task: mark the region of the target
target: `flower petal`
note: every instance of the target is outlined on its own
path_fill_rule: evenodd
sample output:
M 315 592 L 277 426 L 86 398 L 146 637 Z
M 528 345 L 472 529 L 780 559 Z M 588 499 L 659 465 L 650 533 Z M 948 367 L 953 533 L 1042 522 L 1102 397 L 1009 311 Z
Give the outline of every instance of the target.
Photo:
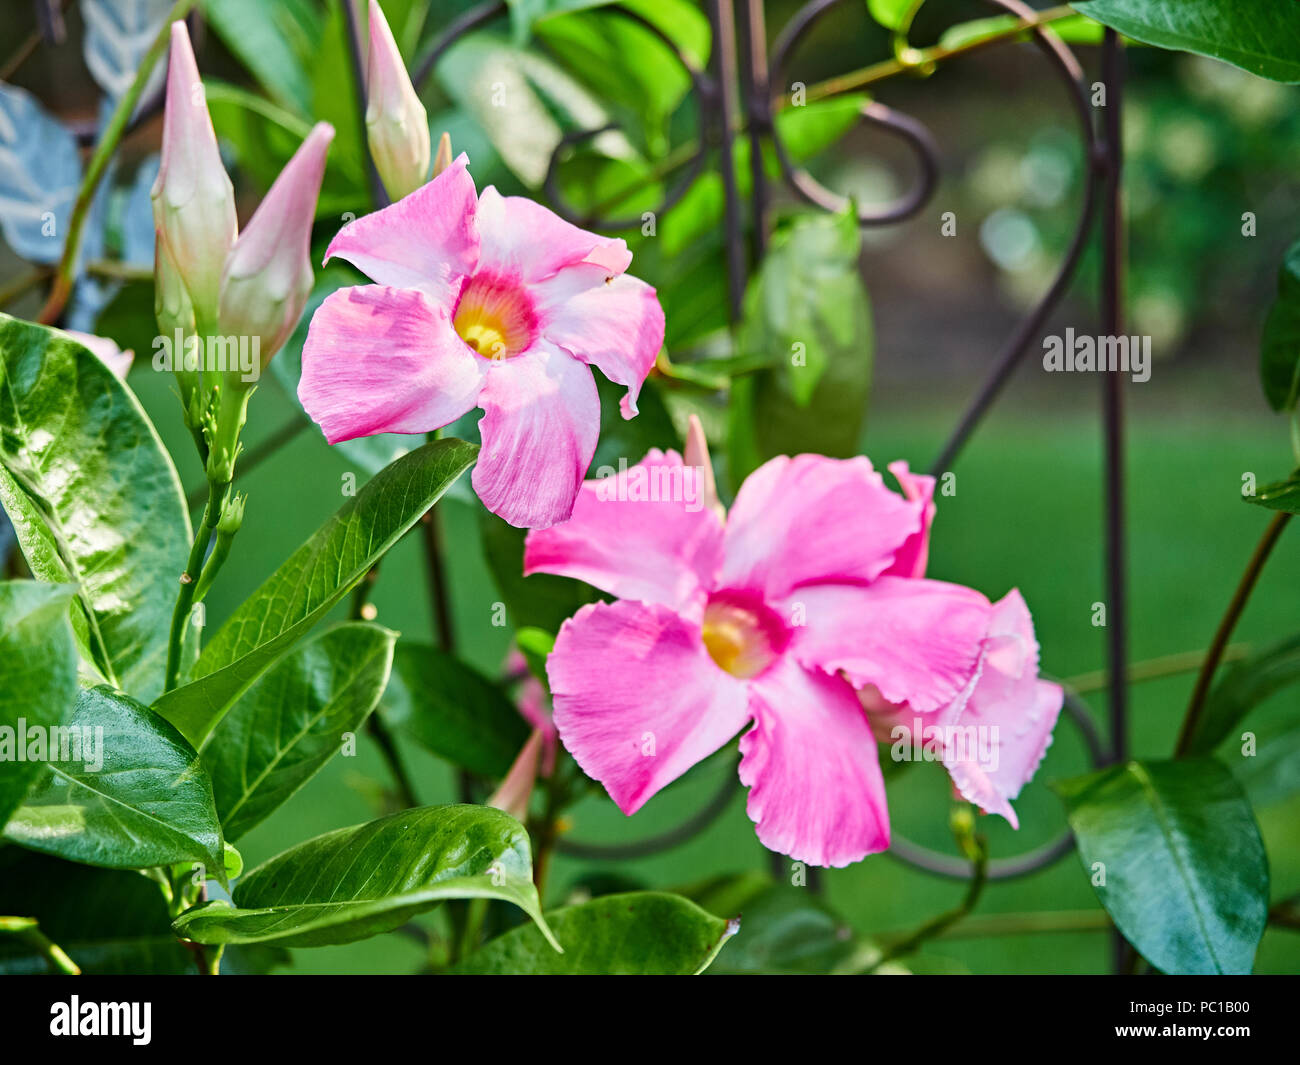
M 516 527 L 543 528 L 568 519 L 594 452 L 599 433 L 599 399 L 590 369 L 567 353 L 542 341 L 520 356 L 487 363 L 486 380 L 478 401 L 485 413 L 479 424 L 483 446 L 471 478 L 475 490 L 487 508 Z
M 906 501 L 886 487 L 865 456 L 839 461 L 815 455 L 773 458 L 750 475 L 741 487 L 727 522 L 722 586 L 754 590 L 769 599 L 781 598 L 802 584 L 828 582 L 865 582 L 874 579 L 891 565 L 899 548 L 921 527 L 921 503 Z
M 1049 745 L 1064 700 L 1061 686 L 1038 679 L 1038 649 L 1031 616 L 1019 592 L 1014 590 L 993 606 L 980 678 L 957 720 L 958 726 L 984 728 L 992 739 L 994 757 L 985 764 L 976 756 L 982 746 L 967 744 L 964 752 L 947 746 L 944 761 L 961 796 L 987 811 L 1003 815 L 1015 828 L 1019 825 L 1009 801 L 1017 797 L 1025 783 L 1032 778 Z
M 327 249 L 324 262 L 336 256 L 346 259 L 381 285 L 421 290 L 450 311 L 464 277 L 472 273 L 479 256 L 479 233 L 476 224 L 476 202 L 473 182 L 467 171 L 468 159 L 463 152 L 445 171 L 404 198 L 387 207 L 355 219 L 340 230 Z
M 500 276 L 516 278 L 527 284 L 544 280 L 563 268 L 588 260 L 606 275 L 622 274 L 632 259 L 624 240 L 603 237 L 572 225 L 540 204 L 524 197 L 503 197 L 490 185 L 479 198 L 477 224 L 481 240 L 480 269 Z M 598 280 L 593 272 L 592 283 Z
M 745 685 L 719 669 L 709 657 L 696 627 L 665 606 L 622 601 L 587 605 L 562 626 L 547 664 L 554 705 L 554 719 L 563 743 L 588 775 L 601 782 L 624 813 L 633 814 L 655 793 L 722 746 L 743 727 L 748 717 Z
M 484 380 L 484 365 L 458 339 L 444 313 L 419 291 L 373 285 L 344 288 L 328 296 L 312 318 L 304 345 L 298 394 L 305 410 L 321 428 L 330 443 L 387 432 L 412 433 L 429 431 L 454 421 L 475 406 Z
M 704 502 L 704 482 L 697 469 L 685 466 L 678 453 L 652 450 L 635 466 L 583 483 L 571 518 L 562 524 L 530 532 L 525 543 L 524 574 L 543 572 L 576 578 L 620 598 L 656 602 L 693 615 L 702 608 L 704 594 L 711 588 L 721 562 L 722 524 Z
M 812 865 L 842 867 L 889 848 L 889 817 L 876 743 L 851 686 L 842 678 L 806 670 L 788 655 L 751 683 L 750 706 L 756 725 L 740 738 L 740 779 L 750 790 L 747 809 L 764 846 Z
M 892 703 L 907 702 L 913 711 L 924 713 L 949 705 L 969 683 L 977 669 L 990 617 L 990 604 L 980 593 L 958 585 L 932 580 L 883 577 L 866 586 L 836 585 L 806 586 L 792 593 L 777 612 L 788 618 L 802 618 L 805 624 L 793 627 L 793 652 L 803 664 L 831 673 L 843 671 L 857 688 L 874 685 L 885 700 Z
M 663 345 L 665 326 L 664 314 L 654 288 L 639 279 L 626 275 L 611 276 L 598 269 L 594 285 L 589 281 L 591 265 L 566 269 L 534 287 L 543 335 L 587 363 L 596 366 L 611 381 L 628 389 L 620 404 L 625 419 L 637 414 L 636 399 Z
M 919 578 L 924 576 L 928 560 L 930 530 L 936 511 L 933 501 L 935 484 L 935 478 L 926 475 L 912 474 L 906 462 L 897 461 L 889 464 L 888 469 L 898 481 L 907 500 L 921 503 L 923 507 L 921 529 L 909 537 L 896 553 L 894 562 L 884 573 L 891 575 Z

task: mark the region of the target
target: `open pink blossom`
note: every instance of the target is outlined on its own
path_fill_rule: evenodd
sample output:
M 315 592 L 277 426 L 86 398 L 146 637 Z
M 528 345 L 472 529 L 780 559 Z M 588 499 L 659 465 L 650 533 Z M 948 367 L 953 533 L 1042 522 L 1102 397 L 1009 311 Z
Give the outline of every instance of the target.
M 1010 803 L 1033 776 L 1050 743 L 1063 702 L 1062 686 L 1038 678 L 1039 649 L 1029 611 L 1020 593 L 1014 589 L 993 606 L 980 657 L 980 665 L 967 690 L 941 710 L 921 714 L 905 703 L 890 703 L 872 686 L 859 693 L 877 738 L 883 742 L 929 750 L 948 770 L 958 795 L 989 813 L 997 813 L 1018 829 L 1018 819 Z
M 487 508 L 518 527 L 546 527 L 568 518 L 598 441 L 599 402 L 591 365 L 628 390 L 621 404 L 624 417 L 634 417 L 638 393 L 662 345 L 665 321 L 653 287 L 624 273 L 632 259 L 624 241 L 604 238 L 571 225 L 529 199 L 502 196 L 490 186 L 477 197 L 463 154 L 437 177 L 395 204 L 349 223 L 332 241 L 325 256 L 346 258 L 378 283 L 333 292 L 314 315 L 304 347 L 299 399 L 331 443 L 379 433 L 420 433 L 439 428 L 480 406 L 482 447 L 471 481 Z
M 748 810 L 766 847 L 816 865 L 842 866 L 889 847 L 889 820 L 876 742 L 855 690 L 872 684 L 892 700 L 934 711 L 952 704 L 974 679 L 991 614 L 986 598 L 967 588 L 896 572 L 901 556 L 924 542 L 929 499 L 905 498 L 888 489 L 867 458 L 835 460 L 813 455 L 773 459 L 747 478 L 724 520 L 677 453 L 652 451 L 641 463 L 619 473 L 613 486 L 593 480 L 584 484 L 570 522 L 528 536 L 524 571 L 575 576 L 619 598 L 585 607 L 563 625 L 548 663 L 556 724 L 563 744 L 627 814 L 750 725 L 740 740 L 740 780 L 749 787 Z

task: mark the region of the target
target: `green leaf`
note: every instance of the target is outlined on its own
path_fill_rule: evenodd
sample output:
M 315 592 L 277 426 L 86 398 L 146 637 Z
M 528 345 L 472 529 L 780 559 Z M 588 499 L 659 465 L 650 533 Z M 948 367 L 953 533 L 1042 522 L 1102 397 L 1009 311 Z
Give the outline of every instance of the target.
M 561 956 L 550 949 L 537 928 L 523 925 L 492 940 L 450 971 L 457 974 L 650 975 L 694 975 L 706 969 L 726 940 L 738 930 L 740 921 L 717 918 L 681 896 L 660 892 L 638 892 L 602 896 L 586 903 L 553 911 L 546 918 L 565 951 Z
M 1021 23 L 1021 19 L 1013 15 L 999 15 L 956 24 L 943 33 L 938 45 L 946 50 L 970 45 L 988 38 L 1006 35 L 1008 31 Z M 1102 43 L 1104 35 L 1104 26 L 1080 13 L 1071 16 L 1053 21 L 1045 28 L 1053 35 L 1068 43 L 1094 45 Z M 1020 39 L 1029 39 L 1031 32 L 1027 30 L 1016 36 Z
M 503 778 L 528 737 L 529 727 L 501 688 L 451 654 L 429 645 L 401 642 L 394 657 L 392 677 L 380 703 L 380 712 L 387 724 L 397 727 L 430 751 L 457 766 L 487 777 Z
M 204 7 L 209 22 L 228 49 L 239 59 L 278 102 L 302 115 L 310 114 L 311 86 L 305 60 L 311 56 L 321 37 L 324 24 L 319 9 L 308 0 L 206 0 Z
M 161 697 L 154 707 L 198 746 L 241 694 L 347 593 L 401 536 L 405 534 L 477 457 L 478 447 L 449 437 L 423 445 L 376 475 L 310 538 L 237 609 L 204 649 L 192 673 L 198 679 Z
M 0 850 L 0 913 L 35 917 L 42 932 L 60 946 L 86 974 L 155 974 L 178 975 L 194 971 L 194 960 L 172 934 L 167 906 L 157 884 L 136 872 L 94 868 L 11 847 Z M 30 945 L 13 938 L 0 936 L 0 975 L 39 974 L 48 972 L 47 962 Z
M 817 896 L 804 887 L 773 882 L 763 874 L 749 873 L 719 879 L 683 893 L 717 916 L 740 913 L 745 933 L 726 943 L 710 970 L 714 973 L 787 974 L 825 974 L 854 953 L 856 938 L 851 927 Z
M 1210 693 L 1190 738 L 1188 750 L 1191 755 L 1209 754 L 1226 739 L 1248 712 L 1276 692 L 1300 680 L 1300 635 L 1293 635 L 1285 640 L 1255 652 L 1243 659 L 1233 663 Z
M 6 827 L 5 838 L 24 847 L 78 862 L 112 868 L 141 868 L 193 861 L 203 862 L 212 877 L 224 880 L 223 843 L 209 780 L 200 765 L 198 755 L 169 724 L 144 705 L 104 686 L 81 690 L 74 712 L 65 722 L 66 733 L 56 760 L 52 741 L 47 748 L 46 769 Z
M 44 584 L 32 581 L 0 582 L 0 759 L 5 765 L 0 777 L 0 829 L 19 805 L 42 766 L 42 761 L 26 761 L 25 751 L 19 749 L 19 735 L 37 727 L 44 729 L 59 725 L 75 702 L 77 689 L 77 652 L 67 612 L 74 592 L 69 586 Z
M 530 673 L 545 685 L 549 683 L 546 669 L 546 661 L 554 647 L 555 638 L 553 634 L 534 627 L 522 627 L 515 632 L 515 643 L 526 662 Z
M 911 21 L 907 17 L 913 8 L 917 6 L 916 0 L 867 0 L 867 6 L 873 18 L 881 25 L 890 30 L 898 31 L 907 29 L 905 23 Z
M 1056 784 L 1077 840 L 1080 856 L 1101 901 L 1121 932 L 1151 964 L 1165 973 L 1249 973 L 1267 921 L 1269 886 L 1267 859 L 1252 810 L 1239 784 L 1218 761 L 1205 758 L 1182 761 L 1131 762 Z
M 543 183 L 552 153 L 567 129 L 598 129 L 610 123 L 609 110 L 591 92 L 542 53 L 511 44 L 488 33 L 478 33 L 461 39 L 446 52 L 437 68 L 438 81 L 454 102 L 477 121 L 511 172 L 528 187 L 537 188 Z M 625 136 L 612 130 L 595 138 L 593 144 L 611 156 L 635 155 Z
M 1300 725 L 1283 732 L 1273 729 L 1257 729 L 1255 739 L 1257 747 L 1253 755 L 1247 756 L 1242 752 L 1240 743 L 1225 748 L 1221 754 L 1256 808 L 1287 800 L 1300 791 Z
M 205 944 L 274 942 L 283 946 L 318 946 L 350 942 L 392 930 L 448 899 L 483 898 L 506 900 L 521 908 L 549 935 L 531 877 L 531 852 L 526 829 L 507 814 L 487 806 L 447 805 L 411 809 L 369 823 L 328 833 L 293 847 L 246 874 L 233 891 L 234 906 L 214 901 L 187 911 L 174 923 L 176 934 Z
M 170 459 L 134 395 L 97 358 L 64 333 L 0 314 L 0 502 L 9 514 L 32 574 L 42 581 L 74 584 L 80 601 L 72 620 L 84 650 L 104 678 L 150 702 L 161 691 L 170 618 L 179 574 L 183 571 L 193 537 L 179 480 Z
M 1300 82 L 1300 23 L 1294 5 L 1273 0 L 1081 0 L 1074 5 L 1078 11 L 1141 42 L 1168 49 L 1181 50 L 1220 59 L 1260 76 L 1285 83 Z
M 836 215 L 803 215 L 774 239 L 771 250 L 748 292 L 738 346 L 739 354 L 771 360 L 772 368 L 736 382 L 732 412 L 732 477 L 735 484 L 761 461 L 778 454 L 816 452 L 841 458 L 856 453 L 863 425 L 872 364 L 873 335 L 868 298 L 858 271 L 860 235 L 852 207 Z
M 1260 376 L 1265 395 L 1271 407 L 1278 412 L 1294 410 L 1300 390 L 1300 240 L 1289 247 L 1279 272 L 1277 295 L 1266 318 L 1261 341 Z
M 1296 472 L 1286 480 L 1265 485 L 1258 488 L 1254 495 L 1242 496 L 1245 502 L 1263 507 L 1275 511 L 1291 514 L 1300 514 L 1300 472 Z
M 345 735 L 357 731 L 374 708 L 388 681 L 397 634 L 372 623 L 356 622 L 338 625 L 297 647 L 261 676 L 224 716 L 200 747 L 201 760 L 211 779 L 217 810 L 227 839 L 238 839 L 296 793 L 342 746 Z

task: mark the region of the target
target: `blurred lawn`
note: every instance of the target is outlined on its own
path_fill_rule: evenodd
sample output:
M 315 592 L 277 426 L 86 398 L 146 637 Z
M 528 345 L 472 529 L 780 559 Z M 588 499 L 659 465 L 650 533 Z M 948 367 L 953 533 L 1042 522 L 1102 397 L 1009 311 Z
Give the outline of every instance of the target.
M 1104 633 L 1092 626 L 1093 603 L 1104 598 L 1100 535 L 1100 451 L 1095 382 L 1061 374 L 1046 386 L 1033 374 L 1034 394 L 1008 393 L 957 464 L 957 495 L 940 500 L 930 574 L 973 585 L 994 598 L 1018 585 L 1035 614 L 1045 670 L 1062 678 L 1104 666 Z M 1129 455 L 1131 649 L 1134 660 L 1204 647 L 1268 515 L 1239 501 L 1242 472 L 1254 471 L 1263 483 L 1286 472 L 1286 429 L 1266 413 L 1220 413 L 1211 390 L 1172 407 L 1158 397 L 1178 388 L 1178 366 L 1159 366 L 1165 388 L 1130 387 Z M 311 429 L 242 481 L 250 497 L 244 528 L 210 605 L 214 625 L 341 503 L 341 476 L 351 468 Z M 825 876 L 829 900 L 862 932 L 905 930 L 959 901 L 963 885 L 927 876 L 883 855 Z M 387 779 L 372 744 L 363 741 L 355 759 L 336 758 L 313 782 L 239 844 L 249 866 L 315 833 L 366 820 L 375 812 L 360 781 Z M 1109 964 L 1108 935 L 1088 932 L 946 939 L 930 945 L 926 965 L 978 972 L 1092 972 Z M 442 506 L 463 652 L 485 671 L 497 670 L 505 650 L 507 632 L 489 624 L 495 593 L 478 551 L 476 517 L 469 503 Z M 669 886 L 768 864 L 738 797 L 711 830 L 675 851 L 618 866 L 618 873 L 650 885 Z M 642 838 L 677 823 L 713 795 L 730 763 L 724 754 L 702 765 L 628 821 L 605 798 L 588 800 L 573 811 L 574 838 L 613 842 Z M 1059 804 L 1044 783 L 1088 768 L 1078 731 L 1063 720 L 1045 763 L 1017 804 L 1023 828 L 1016 834 L 998 818 L 980 819 L 995 858 L 1019 853 L 1052 838 L 1064 825 Z M 935 399 L 919 415 L 876 396 L 867 449 L 878 465 L 900 456 L 923 470 L 956 417 L 959 399 Z M 1237 639 L 1268 642 L 1300 629 L 1300 545 L 1293 530 L 1283 539 L 1241 624 Z M 989 885 L 978 913 L 1095 908 L 1094 898 L 1075 855 L 1029 878 Z M 913 840 L 947 850 L 948 786 L 940 769 L 921 764 L 890 781 L 893 826 Z M 421 640 L 431 631 L 422 558 L 416 541 L 407 541 L 386 560 L 375 596 L 379 621 Z M 1131 749 L 1138 756 L 1168 756 L 1190 687 L 1190 675 L 1138 686 L 1131 697 Z M 296 951 L 296 968 L 306 972 L 411 972 L 421 964 L 420 947 L 407 937 L 391 935 L 344 947 Z M 1258 810 L 1271 859 L 1274 899 L 1300 890 L 1300 801 Z M 201 480 L 165 378 L 141 371 L 131 378 L 181 464 L 187 486 Z M 407 743 L 405 750 L 422 802 L 448 801 L 454 797 L 448 768 Z M 278 385 L 269 380 L 252 403 L 251 443 L 298 415 Z M 1300 972 L 1300 937 L 1293 932 L 1269 931 L 1256 966 L 1260 972 Z M 562 858 L 553 867 L 548 904 L 557 905 L 575 879 L 598 867 Z M 1282 694 L 1253 724 L 1265 746 L 1273 719 L 1289 711 L 1295 694 Z M 1089 697 L 1097 721 L 1104 723 L 1104 698 Z

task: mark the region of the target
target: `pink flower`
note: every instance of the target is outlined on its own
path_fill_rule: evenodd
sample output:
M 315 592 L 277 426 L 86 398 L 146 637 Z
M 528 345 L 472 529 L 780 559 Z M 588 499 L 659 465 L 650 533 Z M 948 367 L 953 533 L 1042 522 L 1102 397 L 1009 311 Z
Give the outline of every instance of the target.
M 385 432 L 420 433 L 439 428 L 480 406 L 482 447 L 471 481 L 486 507 L 516 526 L 539 528 L 567 520 L 595 449 L 599 430 L 599 403 L 591 364 L 628 391 L 621 404 L 624 417 L 636 415 L 636 396 L 662 345 L 665 321 L 653 288 L 625 273 L 631 257 L 623 240 L 606 239 L 572 226 L 529 199 L 502 196 L 490 186 L 477 198 L 463 153 L 440 175 L 399 202 L 348 224 L 336 235 L 325 256 L 346 258 L 378 283 L 339 290 L 327 298 L 313 318 L 304 350 L 299 399 L 331 443 Z
M 1038 679 L 1038 645 L 1029 611 L 1020 593 L 1014 589 L 992 607 L 988 631 L 981 648 L 980 666 L 968 689 L 943 709 L 921 715 L 905 703 L 890 703 L 872 686 L 861 691 L 861 699 L 878 740 L 900 745 L 903 752 L 914 746 L 929 747 L 948 770 L 958 795 L 987 812 L 1001 815 L 1016 829 L 1019 821 L 1010 803 L 1034 774 L 1047 749 L 1064 700 L 1061 685 Z
M 653 451 L 641 463 L 609 479 L 584 483 L 571 522 L 527 536 L 524 570 L 577 577 L 619 598 L 587 606 L 562 626 L 548 664 L 556 727 L 566 748 L 627 814 L 751 724 L 740 740 L 740 780 L 749 787 L 748 811 L 765 846 L 811 864 L 842 866 L 889 847 L 889 820 L 875 738 L 854 689 L 870 685 L 927 713 L 951 705 L 973 681 L 989 625 L 990 606 L 979 592 L 897 571 L 913 565 L 929 524 L 924 479 L 916 478 L 915 499 L 891 492 L 866 458 L 835 460 L 813 455 L 773 459 L 747 478 L 724 522 L 703 489 L 706 479 L 674 453 Z

